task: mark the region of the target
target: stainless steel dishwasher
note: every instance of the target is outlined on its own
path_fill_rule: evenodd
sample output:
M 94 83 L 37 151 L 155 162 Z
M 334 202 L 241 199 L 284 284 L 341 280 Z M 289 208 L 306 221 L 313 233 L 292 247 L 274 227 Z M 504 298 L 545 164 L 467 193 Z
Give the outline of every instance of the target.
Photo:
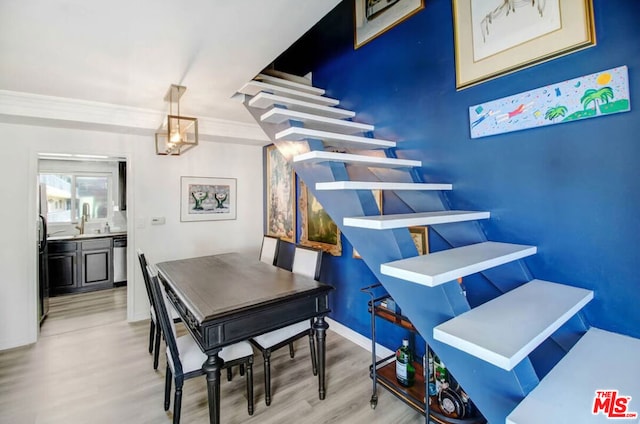
M 114 279 L 114 285 L 118 285 L 127 282 L 127 235 L 120 235 L 118 236 L 114 236 L 113 241 L 113 247 Z

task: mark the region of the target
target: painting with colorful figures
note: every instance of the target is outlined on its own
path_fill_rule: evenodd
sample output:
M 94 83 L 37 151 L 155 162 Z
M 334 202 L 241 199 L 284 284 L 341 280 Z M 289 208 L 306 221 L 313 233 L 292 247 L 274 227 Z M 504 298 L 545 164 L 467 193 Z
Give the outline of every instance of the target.
M 550 125 L 603 116 L 610 114 L 630 111 L 630 99 L 628 83 L 628 71 L 626 66 L 619 67 L 543 87 L 515 95 L 469 107 L 471 138 L 477 138 L 536 127 Z

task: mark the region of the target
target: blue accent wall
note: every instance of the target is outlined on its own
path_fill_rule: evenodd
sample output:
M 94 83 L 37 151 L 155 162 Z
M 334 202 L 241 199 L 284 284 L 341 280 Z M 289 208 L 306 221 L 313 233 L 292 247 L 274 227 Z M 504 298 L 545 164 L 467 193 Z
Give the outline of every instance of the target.
M 640 0 L 594 0 L 597 45 L 590 48 L 456 92 L 452 9 L 450 0 L 424 0 L 426 9 L 360 48 L 353 50 L 352 0 L 345 0 L 276 62 L 276 69 L 301 74 L 312 71 L 314 85 L 327 89 L 327 95 L 341 100 L 341 107 L 357 111 L 355 120 L 375 124 L 377 137 L 399 140 L 398 157 L 423 160 L 423 166 L 419 171 L 425 181 L 452 183 L 455 190 L 445 195 L 452 209 L 489 210 L 493 218 L 480 223 L 489 240 L 538 245 L 538 254 L 525 261 L 536 278 L 595 290 L 595 298 L 585 309 L 585 317 L 593 326 L 640 338 L 640 247 L 640 109 L 634 105 L 640 93 Z M 632 112 L 477 139 L 469 138 L 468 106 L 626 64 L 629 69 Z M 351 248 L 345 241 L 343 257 L 328 259 L 331 270 L 326 278 L 337 287 L 333 301 L 334 319 L 368 336 L 368 316 L 362 306 L 367 298 L 358 291 L 373 278 L 362 262 L 351 258 Z M 442 241 L 433 239 L 432 248 L 444 248 Z M 394 349 L 398 340 L 385 343 Z

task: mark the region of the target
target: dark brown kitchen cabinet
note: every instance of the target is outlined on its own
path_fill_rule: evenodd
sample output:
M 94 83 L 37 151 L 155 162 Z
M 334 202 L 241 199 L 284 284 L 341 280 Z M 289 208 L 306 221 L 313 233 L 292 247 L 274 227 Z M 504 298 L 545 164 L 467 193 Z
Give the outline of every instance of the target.
M 50 289 L 52 295 L 74 292 L 78 287 L 77 283 L 78 269 L 79 264 L 78 260 L 77 243 L 73 241 L 58 241 L 49 243 L 48 252 L 48 268 Z
M 49 249 L 47 259 L 51 296 L 63 294 L 89 291 L 109 288 L 113 287 L 113 237 L 101 237 L 80 241 L 58 240 L 49 242 Z

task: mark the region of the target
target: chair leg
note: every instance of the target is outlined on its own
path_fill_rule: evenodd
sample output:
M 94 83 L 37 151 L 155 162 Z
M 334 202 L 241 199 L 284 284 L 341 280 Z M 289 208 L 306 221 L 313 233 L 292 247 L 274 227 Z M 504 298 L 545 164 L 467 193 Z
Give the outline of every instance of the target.
M 248 409 L 248 414 L 253 415 L 254 409 L 254 405 L 253 382 L 253 359 L 251 356 L 248 360 L 246 367 L 246 377 Z M 241 369 L 244 368 L 244 365 L 240 365 Z
M 232 371 L 232 367 L 228 367 L 227 370 L 227 381 L 232 381 L 233 375 Z
M 155 331 L 155 324 L 152 319 L 151 321 L 150 319 L 150 327 L 149 340 L 149 344 L 148 351 L 149 349 L 149 354 L 152 354 L 153 352 L 153 347 Z
M 170 396 L 172 381 L 172 375 L 170 367 L 167 365 L 166 369 L 165 386 L 164 411 L 168 411 L 170 407 Z
M 293 342 L 290 342 L 289 345 L 289 350 L 290 358 L 294 359 L 293 358 L 295 357 L 295 353 L 294 349 Z
M 313 375 L 316 376 L 317 374 L 317 352 L 315 344 L 315 339 L 312 333 L 310 333 L 309 338 L 309 343 L 311 356 L 312 366 Z
M 240 376 L 244 376 L 245 374 L 245 368 L 244 364 L 240 364 L 239 367 L 239 372 Z
M 182 385 L 177 382 L 176 383 L 174 398 L 173 424 L 179 424 L 180 420 L 181 409 L 182 389 Z
M 161 335 L 160 327 L 157 327 L 155 336 L 154 365 L 153 363 L 154 370 L 157 370 L 158 366 L 159 358 Z
M 265 396 L 265 402 L 268 407 L 271 402 L 271 396 L 270 373 L 270 359 L 271 351 L 263 351 L 264 365 L 264 374 Z

